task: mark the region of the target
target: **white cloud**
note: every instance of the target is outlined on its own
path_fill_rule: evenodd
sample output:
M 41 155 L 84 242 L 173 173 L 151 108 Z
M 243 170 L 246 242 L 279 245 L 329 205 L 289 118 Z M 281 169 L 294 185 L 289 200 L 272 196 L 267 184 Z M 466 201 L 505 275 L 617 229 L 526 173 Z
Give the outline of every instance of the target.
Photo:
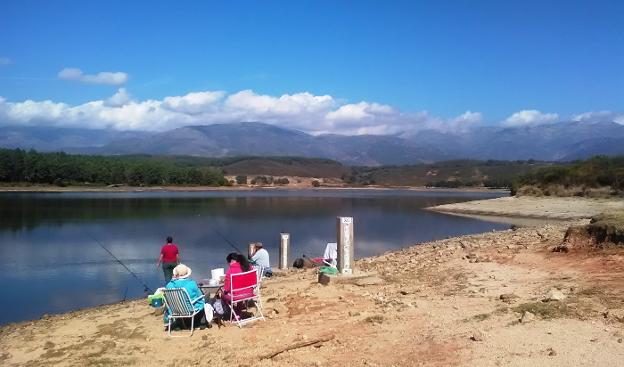
M 467 111 L 462 114 L 452 119 L 453 124 L 454 123 L 463 125 L 468 124 L 474 124 L 482 122 L 483 118 L 482 113 L 478 112 Z
M 189 93 L 182 96 L 170 96 L 160 100 L 133 100 L 126 88 L 120 88 L 112 97 L 102 100 L 97 100 L 74 106 L 50 101 L 34 101 L 10 102 L 0 98 L 0 121 L 8 125 L 38 125 L 107 128 L 122 130 L 137 130 L 160 131 L 188 125 L 199 125 L 248 121 L 260 121 L 313 134 L 332 133 L 351 135 L 370 134 L 392 134 L 425 129 L 452 130 L 480 123 L 482 117 L 480 113 L 469 111 L 455 118 L 448 120 L 430 115 L 426 112 L 404 113 L 388 105 L 370 102 L 344 103 L 329 95 L 316 95 L 306 92 L 276 96 L 265 95 L 246 90 L 230 94 L 222 91 L 206 91 Z
M 100 72 L 96 74 L 84 74 L 83 71 L 77 68 L 65 68 L 58 73 L 58 78 L 65 80 L 78 81 L 88 83 L 97 84 L 118 85 L 122 85 L 126 83 L 128 79 L 128 75 L 123 72 Z
M 113 107 L 120 107 L 128 103 L 132 100 L 131 96 L 127 91 L 125 88 L 119 88 L 117 92 L 112 96 L 105 101 L 106 106 Z
M 479 112 L 473 112 L 469 110 L 458 116 L 452 119 L 448 125 L 448 129 L 452 131 L 463 132 L 467 131 L 483 123 L 483 115 Z
M 402 134 L 408 136 L 422 130 L 431 129 L 448 133 L 461 132 L 483 124 L 483 115 L 479 112 L 467 111 L 455 117 L 443 118 L 431 115 L 426 111 L 407 113 L 385 104 L 363 101 L 355 103 L 346 103 L 329 95 L 316 95 L 306 92 L 276 96 L 258 94 L 251 90 L 245 90 L 229 94 L 223 91 L 199 91 L 180 96 L 171 96 L 161 99 L 135 100 L 125 88 L 120 88 L 111 97 L 75 105 L 47 100 L 12 102 L 0 97 L 0 123 L 7 125 L 38 125 L 156 131 L 162 131 L 189 125 L 201 125 L 249 121 L 260 121 L 313 134 L 332 133 L 350 135 L 373 134 Z M 508 126 L 550 123 L 559 121 L 559 115 L 552 113 L 544 113 L 534 110 L 526 110 L 514 113 L 502 123 Z M 624 124 L 624 115 L 600 110 L 574 116 L 577 121 L 587 121 L 603 118 Z
M 620 124 L 624 124 L 624 114 L 619 114 L 615 112 L 603 110 L 604 111 L 593 111 L 580 114 L 573 116 L 571 120 L 575 121 L 592 123 L 597 122 L 614 122 Z
M 228 96 L 224 104 L 225 108 L 230 111 L 239 111 L 252 116 L 265 117 L 271 119 L 276 117 L 289 116 L 298 116 L 304 114 L 309 114 L 316 115 L 320 113 L 324 113 L 335 106 L 336 102 L 332 97 L 328 95 L 316 96 L 306 92 L 289 95 L 285 94 L 279 97 L 275 97 L 267 95 L 259 95 L 250 90 L 244 90 Z
M 559 115 L 555 113 L 543 113 L 537 110 L 523 110 L 513 114 L 503 121 L 503 124 L 509 126 L 513 126 L 537 125 L 555 122 L 559 120 Z
M 379 116 L 396 114 L 396 111 L 389 106 L 375 103 L 362 102 L 355 104 L 346 104 L 334 111 L 327 113 L 326 117 L 331 120 L 339 121 L 344 120 L 353 120 L 355 121 L 373 118 Z
M 225 92 L 220 91 L 208 92 L 201 92 L 189 93 L 184 96 L 165 97 L 163 101 L 163 107 L 173 111 L 188 114 L 199 114 L 209 111 L 214 111 L 213 107 L 225 96 Z
M 6 57 L 1 57 L 0 55 L 0 66 L 4 66 L 12 64 L 12 60 L 10 58 Z
M 182 96 L 172 96 L 159 100 L 135 101 L 125 88 L 120 88 L 112 97 L 102 100 L 97 100 L 74 106 L 50 101 L 33 101 L 11 102 L 0 99 L 0 120 L 9 125 L 41 125 L 101 128 L 112 128 L 120 130 L 138 130 L 161 131 L 183 126 L 248 121 L 258 121 L 315 134 L 327 133 L 350 134 L 391 134 L 413 129 L 445 124 L 443 120 L 431 117 L 425 113 L 405 114 L 387 105 L 365 102 L 346 104 L 328 95 L 316 95 L 306 92 L 276 96 L 265 95 L 246 90 L 230 94 L 220 91 L 193 92 Z

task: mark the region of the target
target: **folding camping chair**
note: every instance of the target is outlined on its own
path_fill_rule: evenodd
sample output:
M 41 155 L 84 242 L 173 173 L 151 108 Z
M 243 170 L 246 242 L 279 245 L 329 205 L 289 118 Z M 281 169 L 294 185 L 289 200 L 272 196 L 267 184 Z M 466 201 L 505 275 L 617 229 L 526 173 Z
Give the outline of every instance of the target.
M 166 306 L 169 311 L 168 324 L 168 335 L 171 337 L 175 337 L 171 333 L 171 328 L 172 320 L 180 318 L 183 320 L 186 318 L 191 318 L 191 331 L 189 337 L 193 335 L 194 329 L 194 319 L 196 314 L 203 310 L 201 309 L 195 311 L 193 305 L 199 300 L 204 298 L 204 294 L 193 300 L 191 300 L 187 290 L 183 288 L 173 288 L 171 289 L 164 289 L 163 294 Z
M 236 322 L 239 327 L 247 323 L 257 320 L 265 320 L 265 319 L 262 313 L 262 306 L 260 298 L 260 294 L 258 278 L 258 273 L 256 269 L 251 270 L 246 272 L 234 274 L 230 274 L 230 278 L 231 290 L 227 301 L 231 309 L 230 316 L 230 322 Z M 240 311 L 236 313 L 236 305 L 243 304 L 247 310 L 248 301 L 253 301 L 258 314 L 243 319 Z

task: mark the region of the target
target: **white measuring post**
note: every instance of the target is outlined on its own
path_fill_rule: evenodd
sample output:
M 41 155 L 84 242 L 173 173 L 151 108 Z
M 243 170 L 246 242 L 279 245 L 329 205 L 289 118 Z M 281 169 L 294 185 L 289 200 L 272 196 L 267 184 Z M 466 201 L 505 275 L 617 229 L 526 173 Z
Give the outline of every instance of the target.
M 288 252 L 290 244 L 290 234 L 288 233 L 280 233 L 280 242 L 279 265 L 279 269 L 288 269 Z
M 353 274 L 354 245 L 354 240 L 353 217 L 337 217 L 337 241 L 338 269 L 341 274 Z

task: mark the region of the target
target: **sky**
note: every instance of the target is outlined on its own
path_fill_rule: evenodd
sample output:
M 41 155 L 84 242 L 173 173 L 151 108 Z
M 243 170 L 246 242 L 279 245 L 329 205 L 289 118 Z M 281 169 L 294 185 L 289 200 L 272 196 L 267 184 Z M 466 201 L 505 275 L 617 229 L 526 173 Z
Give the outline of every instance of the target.
M 591 121 L 604 120 L 624 123 L 624 1 L 532 1 L 467 0 L 412 1 L 54 1 L 6 0 L 0 2 L 0 125 L 42 125 L 161 131 L 179 126 L 244 121 L 261 121 L 312 133 L 389 134 L 426 128 L 459 130 L 482 124 L 513 126 L 552 123 L 566 120 Z

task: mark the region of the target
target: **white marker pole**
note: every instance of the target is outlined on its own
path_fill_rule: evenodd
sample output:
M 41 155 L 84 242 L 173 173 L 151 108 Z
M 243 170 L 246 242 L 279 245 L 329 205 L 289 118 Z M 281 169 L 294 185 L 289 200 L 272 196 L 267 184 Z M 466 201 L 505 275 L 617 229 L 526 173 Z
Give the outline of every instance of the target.
M 290 243 L 290 234 L 288 233 L 281 233 L 280 236 L 280 248 L 279 265 L 279 269 L 288 269 L 288 251 Z
M 337 241 L 338 269 L 341 274 L 352 274 L 353 270 L 354 246 L 354 240 L 353 217 L 337 217 Z

